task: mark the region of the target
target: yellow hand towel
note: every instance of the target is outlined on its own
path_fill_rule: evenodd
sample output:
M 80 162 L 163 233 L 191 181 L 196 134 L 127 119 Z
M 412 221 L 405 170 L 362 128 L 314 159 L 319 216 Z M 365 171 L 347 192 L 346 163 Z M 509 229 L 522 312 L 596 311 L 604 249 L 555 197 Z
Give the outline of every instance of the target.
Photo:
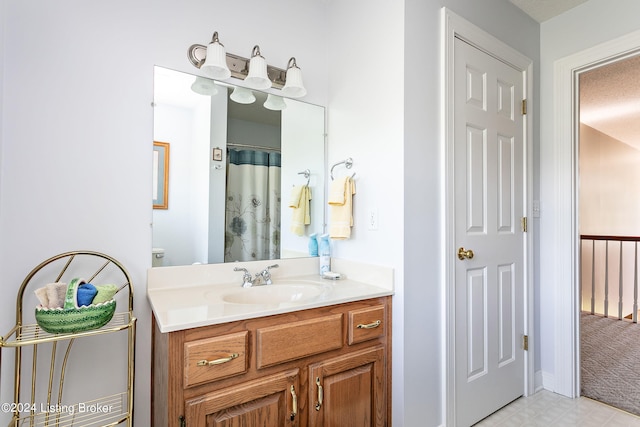
M 332 182 L 329 197 L 330 213 L 329 234 L 332 239 L 339 240 L 349 239 L 351 232 L 351 228 L 353 225 L 353 196 L 355 193 L 355 182 L 349 176 Z
M 303 188 L 306 186 L 302 185 L 298 185 L 300 186 L 294 186 L 291 193 L 289 205 L 290 208 L 299 208 L 303 190 Z
M 349 180 L 350 180 L 349 176 L 345 176 L 332 181 L 329 190 L 328 201 L 329 205 L 342 205 L 346 202 L 347 185 Z
M 292 215 L 291 230 L 294 234 L 300 236 L 304 235 L 305 225 L 309 225 L 311 220 L 310 215 L 310 210 L 311 190 L 307 185 L 303 185 L 298 189 L 294 188 L 292 192 L 292 198 L 289 206 L 293 209 Z M 296 193 L 299 193 L 299 200 L 297 204 L 292 203 L 296 197 Z

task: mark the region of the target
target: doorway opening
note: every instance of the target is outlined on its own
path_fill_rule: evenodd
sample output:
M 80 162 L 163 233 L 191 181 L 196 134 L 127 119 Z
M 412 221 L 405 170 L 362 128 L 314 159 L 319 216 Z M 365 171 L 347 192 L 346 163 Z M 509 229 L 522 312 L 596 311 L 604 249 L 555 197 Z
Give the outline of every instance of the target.
M 640 91 L 640 56 L 636 53 L 576 74 L 579 91 L 578 168 L 578 208 L 580 244 L 578 267 L 580 286 L 580 394 L 636 414 L 640 416 L 640 385 L 627 381 L 629 373 L 640 371 L 640 344 L 640 327 L 638 323 L 638 262 L 637 247 L 640 242 L 640 174 Z

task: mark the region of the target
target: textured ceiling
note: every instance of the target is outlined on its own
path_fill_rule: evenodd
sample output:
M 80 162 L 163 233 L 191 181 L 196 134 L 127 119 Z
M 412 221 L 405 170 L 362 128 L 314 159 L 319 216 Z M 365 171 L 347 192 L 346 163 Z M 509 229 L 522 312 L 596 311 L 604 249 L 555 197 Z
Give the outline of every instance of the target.
M 581 74 L 580 79 L 580 121 L 593 128 L 618 140 L 640 149 L 640 55 L 612 63 Z
M 534 19 L 539 22 L 543 22 L 549 19 L 585 2 L 589 0 L 508 0 L 524 11 Z
M 606 65 L 580 75 L 580 121 L 585 124 L 613 138 L 640 149 L 640 54 L 638 56 Z M 559 15 L 589 0 L 508 0 L 540 23 Z

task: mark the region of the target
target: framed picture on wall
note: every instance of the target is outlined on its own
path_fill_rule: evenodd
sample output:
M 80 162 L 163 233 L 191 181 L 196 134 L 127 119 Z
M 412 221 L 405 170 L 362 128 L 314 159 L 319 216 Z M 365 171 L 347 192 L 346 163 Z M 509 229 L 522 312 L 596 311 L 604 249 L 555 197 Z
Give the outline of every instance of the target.
M 169 172 L 169 166 L 170 144 L 166 142 L 160 142 L 154 141 L 153 158 L 153 209 L 168 209 L 168 194 Z

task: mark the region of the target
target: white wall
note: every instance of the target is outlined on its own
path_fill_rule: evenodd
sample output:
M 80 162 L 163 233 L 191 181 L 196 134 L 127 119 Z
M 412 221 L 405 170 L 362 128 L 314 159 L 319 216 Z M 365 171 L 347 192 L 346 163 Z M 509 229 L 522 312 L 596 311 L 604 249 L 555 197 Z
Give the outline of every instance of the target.
M 404 227 L 403 223 L 404 199 L 404 133 L 403 126 L 404 2 L 372 1 L 354 1 L 329 3 L 330 16 L 327 35 L 331 49 L 329 58 L 330 68 L 330 83 L 328 113 L 329 167 L 350 157 L 354 160 L 352 168 L 347 170 L 342 164 L 334 169 L 334 177 L 355 173 L 356 191 L 353 201 L 354 224 L 350 240 L 332 242 L 332 256 L 384 265 L 394 268 L 396 293 L 393 302 L 393 425 L 403 426 L 404 345 L 403 340 L 403 253 Z M 367 227 L 367 216 L 372 209 L 378 212 L 378 230 L 370 231 Z M 415 392 L 423 393 L 427 387 Z
M 556 146 L 559 142 L 555 140 L 554 83 L 554 62 L 597 45 L 620 37 L 640 28 L 640 21 L 636 18 L 640 13 L 640 3 L 634 0 L 618 0 L 613 7 L 612 2 L 605 0 L 591 0 L 557 17 L 545 22 L 541 26 L 541 92 L 543 96 L 541 100 L 540 167 L 540 195 L 541 209 L 540 226 L 541 230 L 540 241 L 540 248 L 555 248 L 557 234 L 562 222 L 569 219 L 558 217 L 559 204 L 563 200 L 555 200 L 556 188 L 560 179 L 567 181 L 556 174 Z M 568 326 L 554 324 L 555 312 L 568 309 L 556 305 L 556 293 L 561 285 L 554 276 L 554 251 L 544 249 L 540 254 L 540 341 L 541 354 L 540 359 L 545 388 L 554 390 L 556 386 L 555 346 L 556 332 L 561 328 Z M 571 174 L 570 165 L 560 165 L 561 174 Z
M 600 132 L 582 123 L 580 127 L 579 195 L 580 234 L 588 234 L 634 236 L 640 235 L 640 198 L 631 196 L 640 194 L 640 150 Z
M 3 115 L 4 107 L 4 56 L 3 53 L 0 57 L 0 219 L 2 215 L 2 178 L 3 174 L 2 169 L 2 159 L 4 135 L 4 128 L 3 123 L 4 113 Z M 6 12 L 6 0 L 0 0 L 0 52 L 4 52 L 5 40 L 5 26 L 7 13 Z M 1 400 L 1 394 L 0 396 L 0 402 Z
M 151 265 L 151 160 L 153 132 L 153 66 L 157 65 L 188 72 L 196 71 L 186 59 L 186 49 L 193 43 L 207 44 L 216 29 L 229 52 L 248 56 L 257 42 L 269 63 L 283 67 L 293 55 L 304 73 L 308 101 L 326 106 L 328 74 L 325 7 L 322 3 L 285 0 L 243 2 L 242 11 L 232 2 L 193 0 L 187 2 L 141 0 L 134 2 L 121 0 L 84 2 L 80 0 L 30 1 L 8 0 L 2 17 L 4 46 L 2 52 L 3 92 L 0 203 L 0 289 L 7 298 L 0 311 L 0 334 L 9 330 L 14 321 L 13 297 L 23 277 L 39 262 L 59 252 L 78 249 L 90 249 L 108 253 L 124 263 L 132 276 L 135 292 L 135 314 L 139 318 L 136 355 L 136 425 L 149 425 L 150 337 L 150 311 L 145 295 L 146 269 Z M 3 351 L 0 402 L 12 401 L 12 357 Z M 8 424 L 9 414 L 0 413 L 0 424 Z M 239 22 L 237 13 L 251 9 Z
M 630 236 L 640 236 L 640 225 L 637 220 L 640 216 L 640 198 L 630 196 L 640 194 L 640 150 L 600 132 L 586 125 L 580 124 L 579 156 L 579 234 Z M 607 271 L 604 261 L 607 254 L 604 241 L 595 243 L 594 271 L 592 275 L 592 254 L 594 247 L 590 242 L 582 245 L 581 273 L 582 297 L 582 309 L 590 310 L 592 278 L 594 275 L 596 286 L 595 311 L 604 315 L 604 281 L 608 271 L 610 285 L 608 298 L 610 313 L 617 315 L 618 311 L 617 304 L 620 298 L 618 289 L 620 257 L 618 243 L 610 244 L 608 256 L 609 266 Z M 625 242 L 623 246 L 623 260 L 622 275 L 623 279 L 622 316 L 633 313 L 634 249 L 634 242 Z
M 442 170 L 440 163 L 442 144 L 440 133 L 440 7 L 445 6 L 496 36 L 536 61 L 539 56 L 538 24 L 506 0 L 477 2 L 472 0 L 426 2 L 418 0 L 400 2 L 362 1 L 330 3 L 330 64 L 338 64 L 331 67 L 328 118 L 330 164 L 351 156 L 354 160 L 353 170 L 335 169 L 341 173 L 356 173 L 355 222 L 352 241 L 334 243 L 334 253 L 339 256 L 392 266 L 395 270 L 396 287 L 393 322 L 393 420 L 395 426 L 438 425 L 443 422 L 442 369 L 443 335 L 441 226 Z M 369 210 L 378 210 L 380 228 L 376 231 L 368 230 L 366 224 Z

